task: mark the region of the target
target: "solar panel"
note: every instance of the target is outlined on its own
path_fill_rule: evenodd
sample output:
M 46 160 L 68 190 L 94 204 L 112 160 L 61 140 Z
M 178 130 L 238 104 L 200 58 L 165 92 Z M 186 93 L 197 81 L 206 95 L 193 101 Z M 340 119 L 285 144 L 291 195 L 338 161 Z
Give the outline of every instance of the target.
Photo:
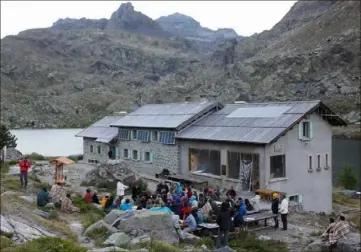
M 137 133 L 137 139 L 144 142 L 149 142 L 150 140 L 150 132 L 147 130 L 138 130 Z
M 261 118 L 278 117 L 285 113 L 287 111 L 292 107 L 290 106 L 276 106 L 270 107 L 272 106 L 268 106 L 264 107 L 253 107 L 239 108 L 234 111 L 227 116 L 225 117 L 232 118 Z
M 159 138 L 159 142 L 165 144 L 174 144 L 175 142 L 175 133 L 173 132 L 160 132 Z
M 130 130 L 126 129 L 119 129 L 119 139 L 129 140 L 130 136 Z

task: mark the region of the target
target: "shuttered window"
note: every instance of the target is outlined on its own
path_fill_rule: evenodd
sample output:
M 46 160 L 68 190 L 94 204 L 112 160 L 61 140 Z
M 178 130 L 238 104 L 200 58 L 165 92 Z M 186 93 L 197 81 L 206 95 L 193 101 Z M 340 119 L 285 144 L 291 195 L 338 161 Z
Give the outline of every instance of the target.
M 159 142 L 165 144 L 175 144 L 175 133 L 173 132 L 160 132 L 159 137 Z
M 150 140 L 150 132 L 146 130 L 138 130 L 137 133 L 137 139 L 144 142 L 149 142 Z
M 129 140 L 130 136 L 130 130 L 126 129 L 119 129 L 119 139 L 128 140 Z

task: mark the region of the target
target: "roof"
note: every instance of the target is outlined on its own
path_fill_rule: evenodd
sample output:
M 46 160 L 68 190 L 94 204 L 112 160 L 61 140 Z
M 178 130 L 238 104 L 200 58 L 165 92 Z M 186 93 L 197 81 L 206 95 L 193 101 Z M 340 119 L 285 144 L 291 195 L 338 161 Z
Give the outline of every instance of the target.
M 117 128 L 109 127 L 112 123 L 117 121 L 123 117 L 121 116 L 107 116 L 96 122 L 87 128 L 76 134 L 76 137 L 81 137 L 96 138 L 96 141 L 99 142 L 108 143 L 115 138 L 118 134 L 118 130 Z
M 69 165 L 74 163 L 74 161 L 69 159 L 65 157 L 61 157 L 57 158 L 53 160 L 50 161 L 50 163 L 54 163 L 58 165 L 62 164 L 65 165 Z
M 112 124 L 112 126 L 123 127 L 150 128 L 180 129 L 186 126 L 190 123 L 209 112 L 213 109 L 222 106 L 217 102 L 211 102 L 192 102 L 182 103 L 160 104 L 152 104 L 144 105 L 135 111 L 123 117 L 117 121 Z
M 337 126 L 345 126 L 347 124 L 320 101 L 303 101 L 279 103 L 264 103 L 232 104 L 226 105 L 223 109 L 211 114 L 196 122 L 179 133 L 175 138 L 182 139 L 206 140 L 215 141 L 242 142 L 261 144 L 267 144 L 274 141 L 290 129 L 308 114 L 315 111 L 318 113 L 332 125 Z

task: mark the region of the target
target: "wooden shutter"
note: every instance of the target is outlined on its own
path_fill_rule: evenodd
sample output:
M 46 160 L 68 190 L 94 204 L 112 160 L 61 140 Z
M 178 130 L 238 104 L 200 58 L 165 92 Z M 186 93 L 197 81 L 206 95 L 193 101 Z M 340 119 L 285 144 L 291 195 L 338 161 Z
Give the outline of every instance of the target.
M 313 139 L 313 128 L 312 121 L 309 121 L 309 135 L 310 139 Z
M 301 121 L 298 125 L 298 134 L 299 132 L 298 136 L 299 134 L 299 139 L 302 139 L 303 137 L 303 124 Z
M 150 152 L 150 161 L 153 162 L 154 160 L 154 153 L 152 152 Z

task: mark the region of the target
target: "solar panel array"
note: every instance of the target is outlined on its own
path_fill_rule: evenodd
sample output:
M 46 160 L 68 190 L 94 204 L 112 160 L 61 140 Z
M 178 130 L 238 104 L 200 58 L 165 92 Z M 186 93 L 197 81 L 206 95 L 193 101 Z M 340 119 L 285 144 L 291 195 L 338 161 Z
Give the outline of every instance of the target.
M 159 137 L 159 142 L 165 144 L 175 144 L 175 133 L 173 132 L 160 132 Z

